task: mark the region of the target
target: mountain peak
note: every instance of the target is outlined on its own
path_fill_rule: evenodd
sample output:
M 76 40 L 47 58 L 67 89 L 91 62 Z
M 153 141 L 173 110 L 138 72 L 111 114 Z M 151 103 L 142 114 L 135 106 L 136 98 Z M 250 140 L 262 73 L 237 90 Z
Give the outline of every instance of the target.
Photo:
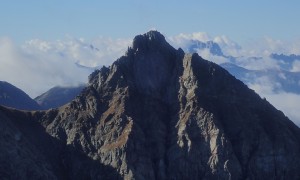
M 138 35 L 134 38 L 132 46 L 132 49 L 136 51 L 140 51 L 152 49 L 152 50 L 155 49 L 161 48 L 174 49 L 166 40 L 164 36 L 159 32 L 157 31 L 152 30 L 142 35 Z
M 45 171 L 36 168 L 36 172 L 51 172 L 60 179 L 178 179 L 300 179 L 300 130 L 282 113 L 261 98 L 240 81 L 236 79 L 225 70 L 214 63 L 205 60 L 196 54 L 185 54 L 180 50 L 176 50 L 168 44 L 163 35 L 156 31 L 151 31 L 145 34 L 136 36 L 128 53 L 120 58 L 108 68 L 104 67 L 100 70 L 95 71 L 90 77 L 90 83 L 75 100 L 60 108 L 47 111 L 31 113 L 13 112 L 0 107 L 0 127 L 4 127 L 0 134 L 0 141 L 7 142 L 7 137 L 11 139 L 10 144 L 0 148 L 0 155 L 4 157 L 8 156 L 6 163 L 0 164 L 0 169 L 8 169 L 12 167 L 19 167 L 19 160 L 27 158 L 26 164 L 32 164 L 30 160 L 38 154 L 45 157 L 37 159 L 43 159 Z M 8 129 L 12 132 L 22 128 L 22 140 L 32 144 L 27 145 L 18 140 L 13 133 L 6 135 L 4 130 Z M 15 168 L 7 174 L 24 173 L 23 169 Z M 12 154 L 10 150 L 18 148 L 27 150 Z M 37 140 L 37 138 L 49 135 L 50 141 Z M 29 152 L 30 156 L 22 152 Z M 11 161 L 14 156 L 16 160 Z
M 158 31 L 154 30 L 152 30 L 142 35 L 137 35 L 134 39 L 135 42 L 136 38 L 142 37 L 149 40 L 149 41 L 153 41 L 162 42 L 166 41 L 164 36 Z
M 181 60 L 184 56 L 184 52 L 180 49 L 177 50 L 170 45 L 165 39 L 163 35 L 157 31 L 150 31 L 144 34 L 136 36 L 133 41 L 132 47 L 129 48 L 125 56 L 121 57 L 114 63 L 113 63 L 110 71 L 101 70 L 93 74 L 90 79 L 90 82 L 98 82 L 103 81 L 109 82 L 113 84 L 117 84 L 121 77 L 136 89 L 139 93 L 150 95 L 154 97 L 161 98 L 168 87 L 168 85 L 171 81 L 177 68 L 180 67 Z M 95 85 L 98 86 L 99 82 Z
M 151 40 L 153 39 L 154 40 L 165 40 L 165 38 L 160 32 L 155 30 L 152 30 L 148 32 L 143 35 L 147 37 Z

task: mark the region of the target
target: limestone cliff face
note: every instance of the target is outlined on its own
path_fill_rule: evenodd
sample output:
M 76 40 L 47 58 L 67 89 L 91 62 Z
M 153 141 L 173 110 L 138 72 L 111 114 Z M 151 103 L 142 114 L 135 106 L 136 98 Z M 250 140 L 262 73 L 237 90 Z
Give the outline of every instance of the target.
M 161 34 L 155 31 L 151 31 L 145 34 L 135 37 L 132 47 L 128 49 L 126 55 L 120 58 L 109 68 L 104 67 L 91 74 L 89 78 L 89 85 L 75 100 L 61 108 L 38 112 L 21 112 L 1 108 L 0 115 L 5 119 L 0 121 L 4 126 L 12 130 L 8 140 L 1 130 L 0 142 L 10 143 L 10 147 L 27 147 L 29 153 L 37 153 L 41 158 L 37 159 L 22 153 L 18 155 L 33 164 L 42 164 L 36 172 L 40 172 L 35 177 L 42 177 L 50 179 L 113 179 L 300 179 L 300 130 L 281 112 L 277 110 L 265 100 L 261 99 L 257 94 L 216 64 L 203 59 L 196 54 L 185 54 L 181 49 L 177 50 L 170 46 Z M 9 154 L 7 147 L 1 149 L 2 154 Z M 20 134 L 20 138 L 14 139 L 14 132 Z M 17 166 L 17 160 L 13 160 L 11 167 Z M 14 169 L 19 175 L 25 172 Z M 8 164 L 1 164 L 3 168 Z

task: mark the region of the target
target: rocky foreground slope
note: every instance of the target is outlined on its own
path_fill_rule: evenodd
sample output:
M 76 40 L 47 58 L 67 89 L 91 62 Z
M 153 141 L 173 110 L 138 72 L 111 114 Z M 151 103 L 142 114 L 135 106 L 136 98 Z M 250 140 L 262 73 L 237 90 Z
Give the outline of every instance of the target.
M 60 108 L 47 111 L 24 112 L 0 107 L 0 176 L 9 179 L 300 179 L 300 130 L 285 115 L 259 96 L 240 81 L 231 76 L 226 70 L 211 62 L 204 60 L 196 54 L 190 55 L 184 53 L 181 49 L 177 50 L 170 46 L 162 35 L 154 30 L 142 35 L 136 36 L 126 55 L 118 59 L 111 67 L 98 70 L 91 74 L 89 78 L 89 86 L 72 102 Z

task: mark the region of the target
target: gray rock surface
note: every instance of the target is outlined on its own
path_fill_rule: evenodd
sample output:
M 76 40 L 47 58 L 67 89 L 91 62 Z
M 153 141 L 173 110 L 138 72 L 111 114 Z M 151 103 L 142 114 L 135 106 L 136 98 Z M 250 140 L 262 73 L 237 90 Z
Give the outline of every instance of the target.
M 0 130 L 1 144 L 6 143 L 1 149 L 1 161 L 1 170 L 19 163 L 19 159 L 6 159 L 9 149 L 32 148 L 29 155 L 22 153 L 18 155 L 26 162 L 35 165 L 41 164 L 36 168 L 32 166 L 33 171 L 40 174 L 34 174 L 33 178 L 48 177 L 60 179 L 300 179 L 300 129 L 279 111 L 218 65 L 203 59 L 196 54 L 185 54 L 181 49 L 176 50 L 167 43 L 162 35 L 154 30 L 145 34 L 137 36 L 125 56 L 121 57 L 109 68 L 104 67 L 91 74 L 89 78 L 89 84 L 75 100 L 60 108 L 38 112 L 20 112 L 0 107 L 1 122 L 3 127 L 9 131 L 7 139 L 4 132 Z M 20 167 L 7 172 L 8 177 L 14 173 L 22 175 L 30 170 Z M 41 158 L 33 158 L 32 154 L 38 154 Z M 0 177 L 7 171 L 0 171 Z

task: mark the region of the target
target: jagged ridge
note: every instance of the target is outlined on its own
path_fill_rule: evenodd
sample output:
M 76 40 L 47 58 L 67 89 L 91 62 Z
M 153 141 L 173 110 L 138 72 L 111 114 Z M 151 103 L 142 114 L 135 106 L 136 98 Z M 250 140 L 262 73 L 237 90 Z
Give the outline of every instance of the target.
M 145 34 L 137 36 L 125 56 L 120 58 L 108 68 L 104 67 L 91 74 L 89 78 L 89 85 L 74 101 L 63 107 L 45 112 L 25 113 L 18 112 L 18 118 L 14 117 L 16 113 L 2 108 L 1 114 L 12 121 L 21 131 L 25 139 L 32 143 L 44 157 L 51 173 L 59 179 L 65 178 L 78 179 L 82 178 L 147 179 L 279 179 L 300 179 L 300 156 L 300 130 L 281 112 L 277 110 L 265 100 L 261 99 L 257 94 L 216 64 L 205 60 L 196 54 L 191 55 L 185 54 L 181 49 L 176 50 L 167 43 L 162 35 L 156 31 L 151 31 Z M 25 122 L 33 122 L 44 128 L 45 132 L 28 131 L 31 127 L 25 124 L 20 125 L 20 118 Z M 40 133 L 50 135 L 51 143 L 35 142 L 34 140 Z M 48 150 L 50 146 L 56 149 L 52 152 Z

